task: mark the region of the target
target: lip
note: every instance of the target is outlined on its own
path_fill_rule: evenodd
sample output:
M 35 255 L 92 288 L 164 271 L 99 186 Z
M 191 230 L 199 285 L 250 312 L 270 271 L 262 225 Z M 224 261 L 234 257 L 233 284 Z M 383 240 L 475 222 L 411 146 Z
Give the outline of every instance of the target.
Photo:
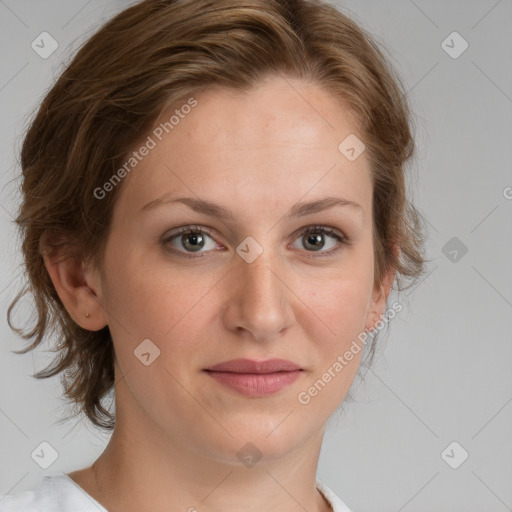
M 298 378 L 303 370 L 300 366 L 290 361 L 279 359 L 272 359 L 264 361 L 258 361 L 246 359 L 236 359 L 214 365 L 204 371 L 218 382 L 246 396 L 261 397 L 276 393 L 290 385 Z
M 300 366 L 290 361 L 282 359 L 271 359 L 263 361 L 258 361 L 247 359 L 233 359 L 215 365 L 206 369 L 210 371 L 227 372 L 239 373 L 264 374 L 279 372 L 301 370 Z

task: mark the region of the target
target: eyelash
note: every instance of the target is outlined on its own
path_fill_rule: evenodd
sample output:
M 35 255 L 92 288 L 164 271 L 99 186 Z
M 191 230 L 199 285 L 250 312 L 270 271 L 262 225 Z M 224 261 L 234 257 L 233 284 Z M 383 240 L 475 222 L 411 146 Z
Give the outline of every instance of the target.
M 316 225 L 312 225 L 305 228 L 301 231 L 297 237 L 298 238 L 308 234 L 317 234 L 319 233 L 333 237 L 339 242 L 338 246 L 328 251 L 320 252 L 319 255 L 314 255 L 313 258 L 317 258 L 330 256 L 341 250 L 343 245 L 351 245 L 352 243 L 349 238 L 342 234 L 341 234 L 329 227 Z M 162 241 L 162 245 L 166 245 L 172 240 L 184 234 L 198 234 L 205 233 L 212 237 L 212 230 L 208 228 L 195 225 L 189 225 L 178 228 L 178 231 L 169 236 L 165 237 Z M 196 256 L 190 254 L 173 248 L 168 250 L 183 257 L 194 259 L 204 257 L 204 253 L 200 253 Z M 314 251 L 305 251 L 309 253 Z

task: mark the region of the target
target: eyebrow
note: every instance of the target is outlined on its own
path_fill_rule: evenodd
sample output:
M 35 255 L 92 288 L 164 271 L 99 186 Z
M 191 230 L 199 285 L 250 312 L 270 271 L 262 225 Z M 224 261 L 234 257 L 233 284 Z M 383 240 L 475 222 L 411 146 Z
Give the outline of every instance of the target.
M 224 221 L 234 221 L 235 217 L 233 213 L 224 207 L 202 199 L 190 197 L 177 197 L 173 198 L 171 194 L 166 194 L 148 203 L 141 208 L 141 213 L 148 211 L 167 204 L 180 203 L 184 204 L 197 213 L 208 215 Z M 363 209 L 360 204 L 343 198 L 335 197 L 327 197 L 322 199 L 306 203 L 296 203 L 285 216 L 287 218 L 301 217 L 336 207 L 350 207 L 357 211 L 363 213 Z

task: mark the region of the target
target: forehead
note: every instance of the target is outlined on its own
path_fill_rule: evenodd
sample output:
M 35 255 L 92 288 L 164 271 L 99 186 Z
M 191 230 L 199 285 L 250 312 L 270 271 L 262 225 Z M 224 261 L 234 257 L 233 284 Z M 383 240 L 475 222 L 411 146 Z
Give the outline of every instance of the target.
M 209 199 L 218 198 L 220 203 L 229 204 L 237 203 L 241 207 L 260 207 L 270 201 L 277 204 L 295 202 L 308 192 L 312 199 L 337 189 L 343 197 L 364 203 L 370 200 L 371 183 L 365 153 L 353 161 L 349 161 L 338 149 L 342 141 L 358 130 L 356 118 L 343 102 L 315 84 L 296 79 L 276 77 L 267 80 L 250 90 L 242 92 L 216 87 L 211 87 L 193 96 L 197 104 L 191 109 L 180 110 L 180 103 L 164 112 L 149 135 L 156 144 L 125 179 L 119 201 L 130 205 L 131 211 L 165 193 L 185 193 Z M 174 114 L 173 124 L 168 123 Z
M 201 115 L 191 115 L 186 124 L 186 137 L 197 145 L 214 146 L 220 147 L 227 143 L 231 150 L 257 148 L 262 145 L 269 146 L 277 146 L 283 144 L 316 148 L 336 149 L 344 132 L 348 130 L 357 131 L 357 119 L 340 98 L 335 97 L 323 89 L 317 84 L 297 79 L 280 77 L 269 77 L 249 90 L 241 92 L 219 87 L 213 87 L 204 91 L 198 98 Z

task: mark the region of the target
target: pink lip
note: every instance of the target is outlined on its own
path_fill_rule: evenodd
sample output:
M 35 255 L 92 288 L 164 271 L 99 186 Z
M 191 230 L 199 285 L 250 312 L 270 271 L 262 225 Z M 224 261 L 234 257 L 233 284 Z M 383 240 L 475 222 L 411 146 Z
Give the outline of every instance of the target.
M 282 359 L 272 359 L 264 361 L 258 361 L 247 359 L 236 359 L 220 363 L 206 369 L 212 371 L 240 373 L 265 374 L 286 371 L 290 371 L 301 370 L 301 367 L 293 362 Z
M 256 361 L 245 359 L 236 359 L 215 365 L 205 370 L 207 373 L 217 381 L 247 396 L 260 397 L 275 393 L 285 388 L 295 381 L 299 376 L 302 370 L 299 365 L 282 359 L 273 359 L 265 361 Z

